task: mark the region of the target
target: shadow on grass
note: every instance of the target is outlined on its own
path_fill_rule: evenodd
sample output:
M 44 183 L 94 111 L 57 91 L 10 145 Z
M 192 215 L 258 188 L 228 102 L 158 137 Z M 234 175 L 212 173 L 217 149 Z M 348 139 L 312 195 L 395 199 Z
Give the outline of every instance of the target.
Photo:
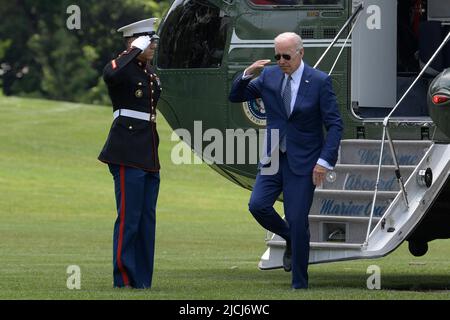
M 188 287 L 194 283 L 196 288 L 212 286 L 217 288 L 228 289 L 234 288 L 244 290 L 285 290 L 290 287 L 291 274 L 285 272 L 281 269 L 262 271 L 255 268 L 255 270 L 243 269 L 226 270 L 220 269 L 205 269 L 196 270 L 171 271 L 166 275 L 168 280 L 165 284 L 175 283 Z M 416 292 L 448 291 L 450 295 L 450 276 L 447 274 L 406 274 L 390 273 L 392 274 L 381 274 L 381 286 L 383 290 L 405 291 Z M 322 290 L 326 291 L 331 290 L 342 289 L 367 290 L 367 279 L 371 275 L 354 271 L 350 272 L 314 270 L 310 270 L 309 275 L 310 289 L 315 290 Z
M 439 291 L 448 291 L 450 294 L 450 275 L 446 274 L 397 274 L 391 273 L 393 274 L 381 274 L 381 286 L 383 290 L 410 291 L 420 292 Z M 362 289 L 366 288 L 367 280 L 370 275 L 362 275 L 359 273 L 351 273 L 339 274 L 339 272 L 321 272 L 319 273 L 310 273 L 310 284 L 315 288 L 337 287 L 346 288 Z

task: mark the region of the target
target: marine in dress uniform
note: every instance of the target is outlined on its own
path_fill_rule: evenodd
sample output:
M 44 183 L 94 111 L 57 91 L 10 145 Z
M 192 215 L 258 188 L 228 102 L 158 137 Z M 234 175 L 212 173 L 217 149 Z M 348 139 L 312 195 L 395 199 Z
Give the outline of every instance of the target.
M 156 18 L 136 22 L 119 29 L 128 41 L 127 50 L 106 65 L 103 76 L 108 88 L 113 107 L 113 122 L 106 142 L 98 158 L 102 162 L 107 163 L 114 180 L 117 211 L 117 218 L 114 225 L 113 246 L 113 267 L 114 287 L 151 288 L 154 260 L 156 216 L 156 207 L 160 181 L 158 151 L 159 139 L 156 126 L 156 107 L 161 91 L 160 81 L 149 63 L 153 57 L 158 37 L 155 33 Z

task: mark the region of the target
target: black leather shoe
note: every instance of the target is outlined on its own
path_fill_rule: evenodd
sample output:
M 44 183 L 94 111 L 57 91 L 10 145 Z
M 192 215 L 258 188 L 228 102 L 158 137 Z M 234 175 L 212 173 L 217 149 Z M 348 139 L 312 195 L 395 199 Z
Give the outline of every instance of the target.
M 292 257 L 291 243 L 290 241 L 286 241 L 286 246 L 285 251 L 283 257 L 283 267 L 286 272 L 290 272 L 292 268 L 291 265 L 291 255 Z

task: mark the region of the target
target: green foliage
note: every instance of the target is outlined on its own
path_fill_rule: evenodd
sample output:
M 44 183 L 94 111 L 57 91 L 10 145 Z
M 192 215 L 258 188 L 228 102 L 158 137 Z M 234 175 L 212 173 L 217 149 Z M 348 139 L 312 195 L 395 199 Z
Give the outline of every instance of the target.
M 37 61 L 42 69 L 41 84 L 40 88 L 44 95 L 58 100 L 78 101 L 92 85 L 93 81 L 97 79 L 97 71 L 91 67 L 91 61 L 95 56 L 95 51 L 88 47 L 79 47 L 77 43 L 77 39 L 67 30 L 60 28 L 52 36 L 52 40 L 46 37 L 42 37 L 37 34 L 29 40 L 29 46 L 35 55 Z M 48 34 L 48 29 L 41 33 Z
M 85 103 L 89 103 L 99 105 L 107 105 L 111 104 L 111 102 L 108 93 L 107 88 L 102 76 L 99 76 L 97 80 L 97 84 L 89 89 L 87 93 L 82 97 L 78 100 L 81 102 Z
M 3 58 L 5 55 L 7 49 L 11 46 L 12 41 L 11 39 L 8 39 L 4 40 L 0 40 L 0 59 L 4 59 Z
M 151 17 L 162 17 L 169 7 L 170 0 L 145 0 L 105 1 L 78 0 L 76 4 L 81 9 L 81 29 L 69 30 L 65 24 L 71 14 L 66 12 L 68 6 L 74 3 L 70 0 L 15 0 L 6 2 L 1 0 L 0 17 L 14 17 L 14 19 L 3 19 L 0 28 L 0 85 L 5 95 L 14 95 L 99 104 L 110 104 L 107 91 L 101 77 L 104 66 L 124 49 L 123 39 L 116 31 L 120 26 Z

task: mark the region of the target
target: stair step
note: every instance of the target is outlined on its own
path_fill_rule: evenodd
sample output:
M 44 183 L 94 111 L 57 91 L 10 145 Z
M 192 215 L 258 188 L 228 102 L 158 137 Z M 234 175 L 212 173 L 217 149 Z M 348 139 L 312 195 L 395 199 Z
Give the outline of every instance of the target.
M 321 249 L 319 248 L 328 249 L 360 249 L 364 245 L 361 243 L 341 243 L 335 242 L 337 243 L 329 242 L 310 242 L 310 247 L 314 249 Z
M 312 221 L 317 221 L 330 222 L 328 221 L 337 222 L 359 222 L 368 223 L 370 217 L 368 216 L 342 216 L 322 215 L 309 215 L 309 220 Z M 380 217 L 373 217 L 373 223 L 377 223 L 380 219 Z
M 381 142 L 380 140 L 372 140 L 351 139 L 341 141 L 339 163 L 346 164 L 378 165 L 380 152 Z M 422 157 L 432 144 L 430 141 L 418 140 L 397 140 L 393 142 L 399 165 L 417 165 Z M 392 156 L 390 150 L 389 145 L 386 141 L 383 156 L 383 160 L 382 164 L 389 165 L 393 164 Z
M 327 249 L 361 249 L 361 248 L 363 244 L 361 243 L 349 243 L 327 242 L 310 242 L 310 247 L 313 249 L 322 249 L 320 248 Z M 267 240 L 267 245 L 271 247 L 279 247 L 284 248 L 285 246 L 285 241 L 275 240 L 269 240 L 268 242 Z
M 333 189 L 329 190 L 321 189 L 316 189 L 315 191 L 315 195 L 318 196 L 339 196 L 343 198 L 347 197 L 351 197 L 364 198 L 372 197 L 374 193 L 374 190 L 337 190 Z M 377 193 L 378 197 L 387 198 L 391 197 L 392 198 L 393 198 L 399 193 L 396 191 L 378 191 Z
M 375 187 L 378 169 L 378 165 L 365 165 L 343 164 L 337 164 L 333 170 L 334 180 L 329 178 L 333 176 L 328 175 L 323 184 L 322 189 L 348 190 L 358 190 L 373 191 Z M 390 165 L 386 165 L 381 167 L 379 186 L 379 190 L 390 191 L 399 191 L 399 187 L 395 173 L 395 166 Z M 416 166 L 400 166 L 400 171 L 405 182 L 414 170 Z
M 325 242 L 354 243 L 359 243 L 364 242 L 367 232 L 369 217 L 336 216 L 327 216 L 321 215 L 319 216 L 309 215 L 309 224 L 311 236 L 310 239 L 311 242 Z M 380 220 L 380 217 L 373 217 L 371 225 L 371 230 L 375 227 Z
M 362 217 L 366 217 L 370 215 L 371 207 L 374 191 L 344 190 L 332 190 L 316 189 L 310 213 L 312 215 L 350 216 Z M 394 191 L 379 191 L 377 194 L 377 200 L 374 212 L 374 217 L 380 217 L 388 207 L 393 199 L 397 196 L 398 192 Z

